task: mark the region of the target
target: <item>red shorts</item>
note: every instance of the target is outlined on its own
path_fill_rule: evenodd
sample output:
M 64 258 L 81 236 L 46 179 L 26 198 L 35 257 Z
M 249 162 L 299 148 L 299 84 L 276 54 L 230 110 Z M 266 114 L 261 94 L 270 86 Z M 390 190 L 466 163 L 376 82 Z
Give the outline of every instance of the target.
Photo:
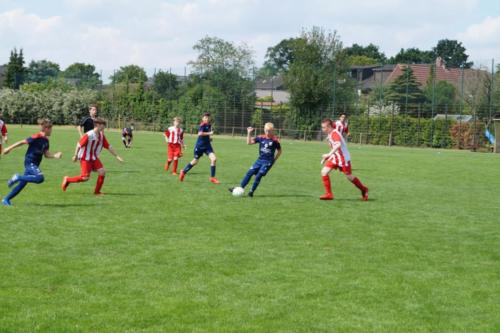
M 336 170 L 338 170 L 346 175 L 351 175 L 352 173 L 352 167 L 350 162 L 347 163 L 347 165 L 341 167 L 334 163 L 332 160 L 328 160 L 325 164 L 325 167 Z
M 175 158 L 175 157 L 179 158 L 182 157 L 182 148 L 181 144 L 177 144 L 169 143 L 168 146 L 168 159 L 171 160 Z
M 81 176 L 84 177 L 89 177 L 92 171 L 96 171 L 103 168 L 103 165 L 99 159 L 94 160 L 96 161 L 90 161 L 82 160 L 80 161 L 81 167 Z

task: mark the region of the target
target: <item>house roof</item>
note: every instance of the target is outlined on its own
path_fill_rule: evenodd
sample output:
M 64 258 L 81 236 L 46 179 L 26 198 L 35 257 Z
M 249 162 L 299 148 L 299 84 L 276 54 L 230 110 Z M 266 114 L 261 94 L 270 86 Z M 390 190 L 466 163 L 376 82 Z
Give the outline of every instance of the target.
M 284 81 L 283 77 L 280 75 L 278 76 L 272 77 L 256 80 L 256 89 L 261 90 L 283 90 L 284 88 Z
M 434 120 L 444 120 L 459 121 L 467 123 L 472 121 L 473 120 L 473 116 L 469 115 L 449 114 L 448 115 L 444 114 L 437 114 L 434 118 Z

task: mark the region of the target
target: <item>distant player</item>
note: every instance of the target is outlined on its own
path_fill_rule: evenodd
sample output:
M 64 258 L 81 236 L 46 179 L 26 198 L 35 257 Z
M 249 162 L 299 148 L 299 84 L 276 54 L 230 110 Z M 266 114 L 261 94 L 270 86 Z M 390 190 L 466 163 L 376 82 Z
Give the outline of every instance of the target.
M 344 113 L 342 113 L 339 118 L 335 123 L 335 129 L 339 131 L 346 140 L 349 135 L 349 128 L 347 119 L 347 115 Z
M 0 156 L 2 153 L 3 144 L 8 142 L 8 132 L 7 127 L 5 123 L 1 118 L 0 121 Z
M 97 117 L 98 110 L 97 109 L 97 105 L 92 103 L 89 107 L 89 115 L 83 118 L 77 128 L 80 138 L 86 133 L 94 129 L 94 121 Z
M 127 127 L 122 130 L 122 141 L 126 149 L 127 148 L 131 148 L 133 141 L 133 128 L 131 127 Z
M 175 117 L 173 120 L 173 125 L 167 129 L 164 133 L 165 140 L 168 146 L 167 157 L 167 161 L 164 168 L 165 171 L 168 171 L 173 161 L 173 170 L 172 175 L 177 175 L 177 171 L 179 159 L 183 156 L 183 149 L 185 148 L 184 141 L 184 131 L 180 126 L 182 121 L 180 117 Z
M 352 182 L 361 192 L 363 201 L 368 201 L 368 188 L 362 184 L 360 180 L 352 175 L 352 170 L 349 152 L 344 138 L 339 130 L 333 127 L 332 120 L 328 119 L 322 121 L 322 130 L 327 136 L 328 142 L 331 148 L 330 152 L 322 156 L 322 163 L 324 166 L 321 172 L 322 177 L 325 190 L 325 194 L 319 198 L 322 200 L 334 200 L 329 173 L 333 170 L 338 170 L 344 173 L 348 180 Z
M 264 129 L 265 134 L 254 138 L 250 137 L 254 129 L 250 127 L 247 130 L 247 145 L 259 144 L 259 156 L 257 160 L 249 170 L 241 182 L 240 186 L 244 188 L 247 186 L 253 176 L 256 176 L 250 192 L 248 194 L 249 197 L 253 197 L 254 193 L 259 185 L 262 178 L 266 176 L 277 160 L 278 160 L 282 153 L 281 145 L 277 137 L 273 135 L 274 125 L 271 123 L 266 123 Z M 232 192 L 234 188 L 230 188 L 229 191 Z
M 5 155 L 9 154 L 14 149 L 26 144 L 28 145 L 24 163 L 25 171 L 23 175 L 16 174 L 11 177 L 8 182 L 9 189 L 16 185 L 8 195 L 1 201 L 4 206 L 11 206 L 11 200 L 17 196 L 25 187 L 29 183 L 40 184 L 44 182 L 44 176 L 39 167 L 43 157 L 59 159 L 62 157 L 62 153 L 58 152 L 54 154 L 49 151 L 49 140 L 52 130 L 52 123 L 48 120 L 43 120 L 39 122 L 41 127 L 41 131 L 24 140 L 20 141 L 5 149 L 4 154 Z
M 123 162 L 123 159 L 120 157 L 109 143 L 104 135 L 104 130 L 107 122 L 99 118 L 94 119 L 95 128 L 83 135 L 73 157 L 73 161 L 80 160 L 81 170 L 80 176 L 70 177 L 64 177 L 62 185 L 63 191 L 66 191 L 70 183 L 76 183 L 85 182 L 89 180 L 92 171 L 98 172 L 98 177 L 94 193 L 96 195 L 102 195 L 101 191 L 104 181 L 106 172 L 99 158 L 101 152 L 103 148 L 107 149 L 112 155 L 116 157 L 118 161 Z
M 198 138 L 195 146 L 194 153 L 194 159 L 181 171 L 180 176 L 180 181 L 184 181 L 186 174 L 198 163 L 200 158 L 205 154 L 209 157 L 211 164 L 211 176 L 209 179 L 211 183 L 217 184 L 221 184 L 216 177 L 216 156 L 212 147 L 211 142 L 211 135 L 213 135 L 212 127 L 210 121 L 210 113 L 203 114 L 202 122 L 199 127 L 198 134 Z

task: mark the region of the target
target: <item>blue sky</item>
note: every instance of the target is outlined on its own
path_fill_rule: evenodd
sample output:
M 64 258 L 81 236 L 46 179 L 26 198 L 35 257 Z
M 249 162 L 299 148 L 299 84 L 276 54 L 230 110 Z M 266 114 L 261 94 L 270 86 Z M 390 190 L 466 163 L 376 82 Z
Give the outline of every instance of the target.
M 6 63 L 10 51 L 13 47 L 24 48 L 27 59 L 48 59 L 59 63 L 63 68 L 76 61 L 94 64 L 105 76 L 120 66 L 133 63 L 143 66 L 151 73 L 155 68 L 170 69 L 181 74 L 188 61 L 196 57 L 191 46 L 204 35 L 214 35 L 239 43 L 246 43 L 254 50 L 256 63 L 262 63 L 267 47 L 285 38 L 298 35 L 302 29 L 317 25 L 337 31 L 346 46 L 354 42 L 365 44 L 372 42 L 380 46 L 387 55 L 392 55 L 400 49 L 414 46 L 425 49 L 432 48 L 440 38 L 451 38 L 463 41 L 473 61 L 479 64 L 487 64 L 494 57 L 500 62 L 500 1 L 460 0 L 426 0 L 414 1 L 392 0 L 319 0 L 299 1 L 285 0 L 277 1 L 255 0 L 119 0 L 58 0 L 52 1 L 0 0 L 0 63 Z

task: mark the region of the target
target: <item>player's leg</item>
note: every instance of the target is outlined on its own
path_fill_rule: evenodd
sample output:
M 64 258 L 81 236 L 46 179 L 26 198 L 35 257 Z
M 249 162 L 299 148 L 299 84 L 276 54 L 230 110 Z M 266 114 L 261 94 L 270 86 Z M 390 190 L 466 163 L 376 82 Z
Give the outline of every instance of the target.
M 174 146 L 169 144 L 167 150 L 167 162 L 165 163 L 164 170 L 167 171 L 168 171 L 173 160 L 174 156 Z
M 173 166 L 172 175 L 177 175 L 178 165 L 179 160 L 178 156 L 175 156 L 173 160 Z
M 126 136 L 122 136 L 122 141 L 125 147 L 126 149 L 127 147 L 127 141 L 125 137 Z
M 11 200 L 17 196 L 25 187 L 29 183 L 33 183 L 40 184 L 44 182 L 44 177 L 40 169 L 36 166 L 33 165 L 26 168 L 24 175 L 14 175 L 9 183 L 9 186 L 14 186 L 12 185 L 17 184 L 7 196 L 2 200 L 2 204 L 9 206 L 11 205 Z
M 369 189 L 356 177 L 352 175 L 351 168 L 352 170 L 350 163 L 348 166 L 341 168 L 344 173 L 347 179 L 352 183 L 361 191 L 363 201 L 367 201 L 368 199 L 368 193 Z
M 98 177 L 96 183 L 94 194 L 97 195 L 102 195 L 101 190 L 104 183 L 106 172 L 106 171 L 99 159 L 98 159 L 93 162 L 94 166 L 94 170 L 98 172 Z
M 25 187 L 27 184 L 27 182 L 23 181 L 18 181 L 17 184 L 11 191 L 8 195 L 3 198 L 2 203 L 3 205 L 7 206 L 11 206 L 11 200 L 17 196 Z
M 63 191 L 66 191 L 68 187 L 71 183 L 76 183 L 85 182 L 89 180 L 90 178 L 90 174 L 92 170 L 92 166 L 91 162 L 83 160 L 80 161 L 81 172 L 80 176 L 76 176 L 72 177 L 66 176 L 63 179 L 63 181 L 61 187 Z
M 272 166 L 272 165 L 268 164 L 270 165 L 262 165 L 257 173 L 253 184 L 250 193 L 249 191 L 249 196 L 252 197 L 260 184 L 262 178 L 266 176 Z
M 321 171 L 321 174 L 324 187 L 325 191 L 325 194 L 320 197 L 321 200 L 333 200 L 333 193 L 331 187 L 331 181 L 329 175 L 332 170 L 333 170 L 333 165 L 332 167 L 331 162 L 328 161 Z
M 211 167 L 211 171 L 210 182 L 214 183 L 215 184 L 220 184 L 220 183 L 216 177 L 216 166 L 217 158 L 214 152 L 212 151 L 210 152 L 209 152 L 208 156 L 210 160 Z
M 195 149 L 195 156 L 193 160 L 185 166 L 183 170 L 181 172 L 179 178 L 180 181 L 183 181 L 185 177 L 185 176 L 194 166 L 198 164 L 200 156 L 197 153 Z
M 245 188 L 248 184 L 253 176 L 257 174 L 260 168 L 260 164 L 259 166 L 257 161 L 254 165 L 252 165 L 245 175 L 240 184 L 240 187 Z

